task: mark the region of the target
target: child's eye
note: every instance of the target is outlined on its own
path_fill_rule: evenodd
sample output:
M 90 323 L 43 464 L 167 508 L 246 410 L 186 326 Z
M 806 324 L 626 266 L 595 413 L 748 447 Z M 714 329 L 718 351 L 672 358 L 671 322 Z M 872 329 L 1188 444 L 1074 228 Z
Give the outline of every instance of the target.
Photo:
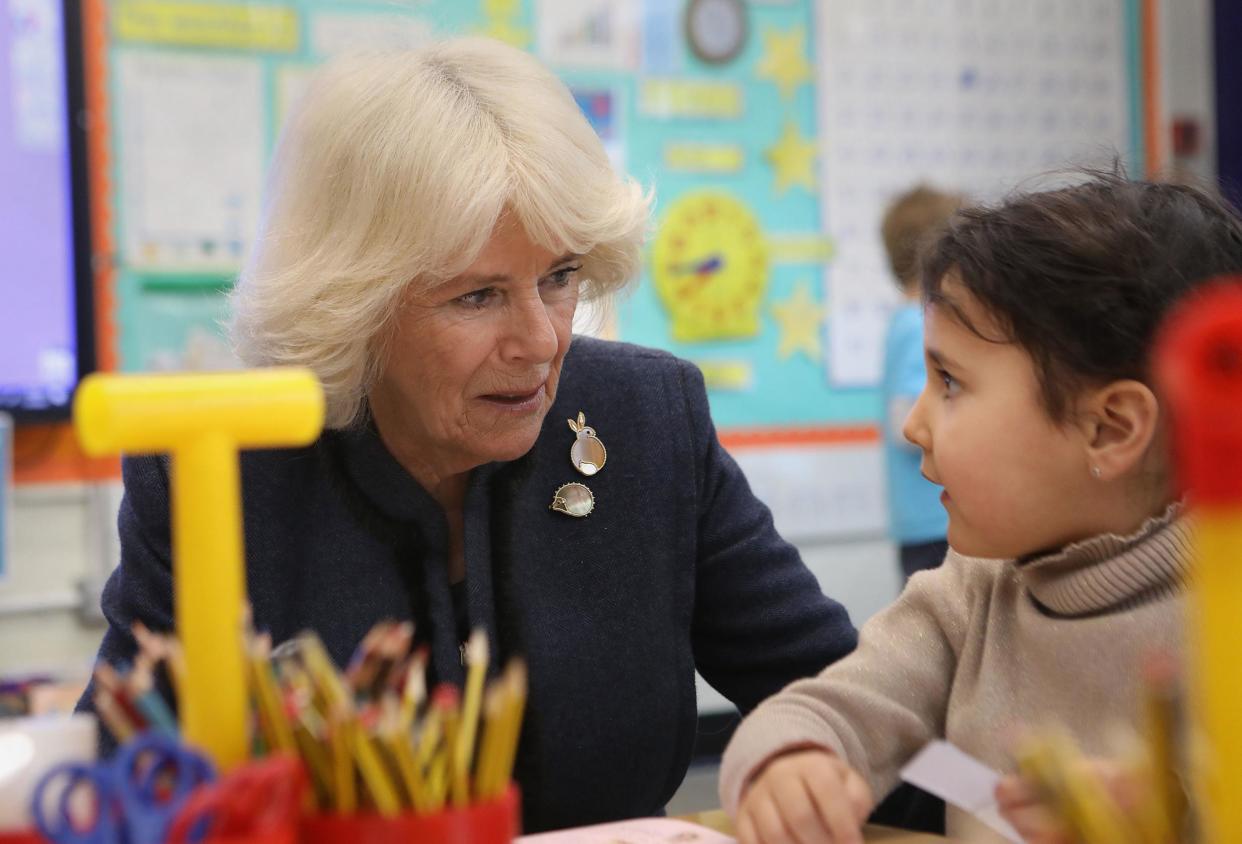
M 956 394 L 960 388 L 959 382 L 948 372 L 942 369 L 936 369 L 936 375 L 941 381 L 944 387 L 944 392 L 946 396 L 951 396 Z
M 489 287 L 469 292 L 458 297 L 454 301 L 468 308 L 475 309 L 480 309 L 488 304 L 488 302 L 496 295 L 496 291 L 494 287 Z

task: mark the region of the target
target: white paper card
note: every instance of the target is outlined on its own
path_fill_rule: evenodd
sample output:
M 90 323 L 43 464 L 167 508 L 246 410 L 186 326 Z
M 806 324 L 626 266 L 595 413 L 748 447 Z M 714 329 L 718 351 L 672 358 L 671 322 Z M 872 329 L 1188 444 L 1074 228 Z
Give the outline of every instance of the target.
M 117 131 L 121 139 L 119 200 L 125 222 L 122 247 L 126 264 L 146 269 L 211 269 L 232 271 L 241 265 L 247 245 L 258 225 L 264 158 L 265 87 L 262 62 L 254 58 L 149 50 L 126 50 L 115 53 L 116 85 L 122 92 Z
M 1001 817 L 993 794 L 1001 775 L 946 741 L 935 741 L 930 743 L 901 770 L 902 779 L 944 800 L 949 804 L 973 815 L 981 822 L 1013 842 L 1021 842 L 1021 836 Z
M 643 818 L 518 837 L 516 844 L 664 844 L 669 841 L 681 844 L 737 844 L 734 838 L 693 823 L 667 818 Z
M 538 55 L 555 67 L 632 71 L 638 67 L 641 47 L 641 22 L 637 0 L 535 0 L 536 44 Z
M 310 26 L 310 38 L 313 50 L 317 55 L 325 57 L 364 51 L 409 50 L 424 46 L 435 38 L 430 21 L 402 14 L 329 13 L 321 11 L 312 18 Z

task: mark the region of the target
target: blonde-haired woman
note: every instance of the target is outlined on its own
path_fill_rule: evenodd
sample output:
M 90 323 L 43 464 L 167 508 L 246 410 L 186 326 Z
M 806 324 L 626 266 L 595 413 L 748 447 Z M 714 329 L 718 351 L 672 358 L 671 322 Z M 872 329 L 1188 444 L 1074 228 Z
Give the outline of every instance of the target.
M 234 294 L 233 336 L 247 364 L 303 364 L 319 374 L 328 396 L 328 431 L 308 449 L 248 453 L 243 460 L 248 585 L 256 623 L 279 640 L 313 627 L 342 664 L 366 631 L 381 619 L 413 619 L 437 680 L 460 682 L 459 644 L 474 626 L 486 629 L 494 655 L 524 654 L 530 668 L 530 696 L 517 767 L 528 832 L 659 812 L 684 775 L 696 736 L 695 668 L 746 711 L 796 677 L 811 674 L 852 649 L 856 637 L 843 609 L 826 598 L 715 438 L 701 377 L 693 366 L 658 351 L 571 336 L 578 301 L 608 297 L 636 277 L 649 200 L 634 182 L 618 177 L 567 89 L 532 57 L 499 43 L 467 38 L 412 52 L 349 59 L 326 67 L 292 117 L 280 141 L 261 237 Z M 116 662 L 132 654 L 131 623 L 172 626 L 167 468 L 158 458 L 126 460 L 121 565 L 105 590 L 103 605 L 111 624 L 99 656 Z

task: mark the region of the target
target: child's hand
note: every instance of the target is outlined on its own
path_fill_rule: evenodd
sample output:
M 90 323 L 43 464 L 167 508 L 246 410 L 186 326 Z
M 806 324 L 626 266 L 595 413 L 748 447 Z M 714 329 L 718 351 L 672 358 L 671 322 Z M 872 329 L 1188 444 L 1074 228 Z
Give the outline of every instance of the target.
M 736 828 L 740 844 L 863 844 L 861 828 L 874 804 L 870 788 L 860 775 L 834 754 L 822 749 L 793 751 L 777 757 L 768 763 L 752 781 L 744 793 L 737 815 Z
M 1004 778 L 997 786 L 995 794 L 1001 814 L 1014 828 L 1028 844 L 1072 844 L 1077 839 L 1056 816 L 1030 781 L 1020 776 L 1011 775 Z M 1098 759 L 1084 760 L 1088 774 L 1103 784 L 1120 809 L 1127 813 L 1133 814 L 1142 801 L 1133 774 L 1114 762 Z
M 1002 817 L 1009 822 L 1027 844 L 1072 844 L 1071 837 L 1044 802 L 1032 784 L 1020 776 L 1010 775 L 1001 780 L 996 789 L 995 795 Z

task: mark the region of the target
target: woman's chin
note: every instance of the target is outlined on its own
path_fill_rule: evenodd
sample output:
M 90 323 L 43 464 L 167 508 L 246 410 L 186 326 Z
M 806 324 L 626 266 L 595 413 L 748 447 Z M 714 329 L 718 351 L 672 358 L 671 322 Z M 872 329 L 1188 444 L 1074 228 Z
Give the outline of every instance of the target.
M 533 448 L 539 436 L 541 425 L 532 423 L 516 426 L 500 431 L 494 431 L 491 436 L 483 437 L 475 451 L 486 459 L 480 462 L 506 462 L 522 458 Z M 571 437 L 567 435 L 566 453 L 567 459 Z
M 489 462 L 508 462 L 520 459 L 530 452 L 534 445 L 534 439 L 520 445 L 516 444 L 509 448 L 499 449 L 490 457 Z

